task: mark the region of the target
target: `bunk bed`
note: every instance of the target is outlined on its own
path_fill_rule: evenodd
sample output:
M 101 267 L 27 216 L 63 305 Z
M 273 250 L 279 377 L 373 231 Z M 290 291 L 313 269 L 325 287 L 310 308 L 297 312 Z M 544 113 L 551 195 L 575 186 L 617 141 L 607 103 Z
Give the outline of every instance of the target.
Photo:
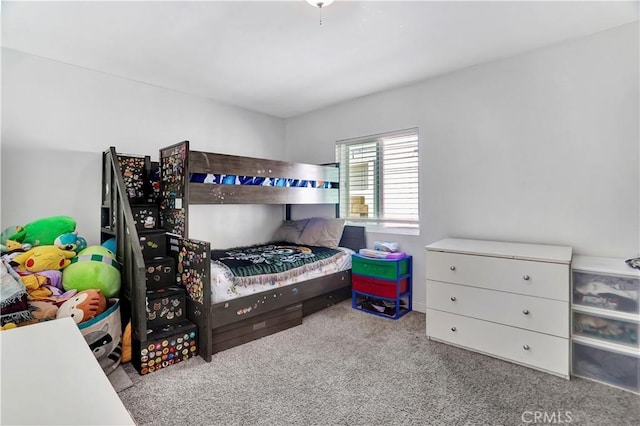
M 160 180 L 160 216 L 165 230 L 169 233 L 168 246 L 178 265 L 178 280 L 187 292 L 187 308 L 189 319 L 199 327 L 198 340 L 200 355 L 209 362 L 212 354 L 285 329 L 300 324 L 302 317 L 351 297 L 351 264 L 345 269 L 284 286 L 276 286 L 268 290 L 219 301 L 213 300 L 211 256 L 216 254 L 207 242 L 197 240 L 188 235 L 188 207 L 195 204 L 278 204 L 284 206 L 286 223 L 291 223 L 291 206 L 298 204 L 334 204 L 338 213 L 339 193 L 339 170 L 337 164 L 315 165 L 212 153 L 190 150 L 188 140 L 160 150 L 159 170 Z M 357 251 L 366 246 L 364 228 L 345 225 L 337 246 Z

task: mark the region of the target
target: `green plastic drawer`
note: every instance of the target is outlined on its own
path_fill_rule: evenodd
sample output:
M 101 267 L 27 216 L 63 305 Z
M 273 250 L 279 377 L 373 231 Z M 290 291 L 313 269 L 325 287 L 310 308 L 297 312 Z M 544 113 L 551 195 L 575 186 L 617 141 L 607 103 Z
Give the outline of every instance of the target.
M 396 280 L 401 276 L 409 273 L 409 258 L 400 259 L 398 260 L 388 260 L 368 258 L 358 255 L 353 255 L 352 260 L 352 273 L 383 279 Z

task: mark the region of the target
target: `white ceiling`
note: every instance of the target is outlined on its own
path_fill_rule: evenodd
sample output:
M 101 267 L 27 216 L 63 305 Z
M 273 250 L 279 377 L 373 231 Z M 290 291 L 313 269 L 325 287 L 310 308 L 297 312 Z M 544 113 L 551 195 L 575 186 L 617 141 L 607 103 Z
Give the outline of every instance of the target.
M 302 0 L 289 1 L 101 2 L 90 1 L 60 2 L 2 2 L 2 45 L 8 48 L 115 75 L 216 100 L 280 117 L 290 117 L 353 98 L 418 81 L 454 70 L 593 33 L 638 20 L 638 1 L 618 2 L 604 1 L 534 2 L 512 1 L 485 2 L 433 1 L 337 1 L 322 11 L 322 26 L 319 11 Z

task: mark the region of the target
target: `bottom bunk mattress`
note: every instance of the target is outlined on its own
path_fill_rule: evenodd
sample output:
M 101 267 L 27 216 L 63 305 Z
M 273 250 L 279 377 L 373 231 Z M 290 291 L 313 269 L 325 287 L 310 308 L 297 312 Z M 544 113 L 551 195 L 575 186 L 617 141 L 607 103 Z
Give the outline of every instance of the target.
M 353 250 L 346 248 L 333 249 L 325 247 L 298 245 L 286 242 L 272 242 L 272 243 L 222 250 L 211 250 L 211 298 L 213 304 L 227 301 L 237 298 L 263 292 L 293 284 L 351 269 L 351 255 Z

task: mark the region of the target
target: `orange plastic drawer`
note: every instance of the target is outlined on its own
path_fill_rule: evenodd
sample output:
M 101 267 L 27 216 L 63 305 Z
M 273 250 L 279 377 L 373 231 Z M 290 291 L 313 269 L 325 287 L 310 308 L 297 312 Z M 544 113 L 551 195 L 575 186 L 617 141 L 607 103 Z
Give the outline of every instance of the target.
M 396 298 L 397 295 L 396 290 L 396 284 L 399 288 L 399 294 L 407 292 L 408 288 L 409 279 L 405 278 L 397 282 L 372 278 L 358 275 L 352 275 L 352 289 L 361 292 L 376 296 L 388 298 Z

